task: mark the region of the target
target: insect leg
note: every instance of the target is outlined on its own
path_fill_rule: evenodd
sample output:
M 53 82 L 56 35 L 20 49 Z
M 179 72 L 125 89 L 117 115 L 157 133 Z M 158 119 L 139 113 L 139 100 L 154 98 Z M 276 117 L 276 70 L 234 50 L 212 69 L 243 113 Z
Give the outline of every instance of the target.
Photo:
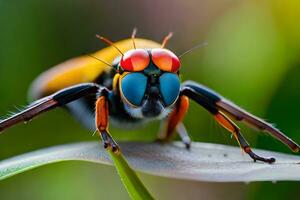
M 181 138 L 187 149 L 191 148 L 190 147 L 191 141 L 184 127 L 181 123 L 188 109 L 189 105 L 189 98 L 183 95 L 181 96 L 180 96 L 175 108 L 171 114 L 170 115 L 166 122 L 163 122 L 163 128 L 159 135 L 158 136 L 159 140 L 165 141 L 169 141 L 172 137 L 175 132 L 175 128 L 178 132 Z
M 235 120 L 240 121 L 253 128 L 253 127 L 261 131 L 265 132 L 269 134 L 286 145 L 295 152 L 298 152 L 300 147 L 298 144 L 288 137 L 283 133 L 270 124 L 246 111 L 236 105 L 215 92 L 208 88 L 204 86 L 197 83 L 190 81 L 188 81 L 183 84 L 183 91 L 185 87 L 187 92 L 192 94 L 193 98 L 205 105 L 211 110 L 220 110 L 225 114 L 231 117 Z
M 254 161 L 259 160 L 264 162 L 271 163 L 275 162 L 275 158 L 265 158 L 258 155 L 253 152 L 250 147 L 248 143 L 240 132 L 240 131 L 239 127 L 230 120 L 227 116 L 220 112 L 218 112 L 218 113 L 214 115 L 215 120 L 222 126 L 233 134 L 233 135 L 238 142 L 243 151 L 249 155 Z
M 114 140 L 109 133 L 108 129 L 109 119 L 108 120 L 109 116 L 108 95 L 108 92 L 110 92 L 106 89 L 102 89 L 104 90 L 101 90 L 100 95 L 98 98 L 96 102 L 95 121 L 97 129 L 103 141 L 104 147 L 106 149 L 111 149 L 115 154 L 119 154 L 120 153 L 120 149 L 118 145 Z
M 81 84 L 70 87 L 59 91 L 51 95 L 38 100 L 27 106 L 24 110 L 9 117 L 1 121 L 0 122 L 0 132 L 16 124 L 21 122 L 25 122 L 30 120 L 36 116 L 42 113 L 58 107 L 66 105 L 68 103 L 90 94 L 94 94 L 98 92 L 99 88 L 99 86 L 95 84 L 91 83 L 87 83 L 85 84 Z
M 220 111 L 218 109 L 211 99 L 209 99 L 205 96 L 197 91 L 193 88 L 188 86 L 184 86 L 181 91 L 182 94 L 192 99 L 200 105 L 202 106 L 212 114 L 213 114 L 216 121 L 225 128 L 232 133 L 235 138 L 244 152 L 248 154 L 254 161 L 258 160 L 269 163 L 275 162 L 275 158 L 264 158 L 255 154 L 251 149 L 248 143 L 242 135 L 238 126 L 233 123 L 227 116 Z
M 296 152 L 300 152 L 299 151 L 300 146 L 295 142 L 279 130 L 270 124 L 257 117 L 237 106 L 231 102 L 225 99 L 223 99 L 216 103 L 217 107 L 225 113 L 232 117 L 234 119 L 242 122 L 249 126 L 261 131 L 265 132 L 269 134 L 289 147 L 292 151 Z
M 180 137 L 182 141 L 185 145 L 187 149 L 190 149 L 191 143 L 192 141 L 183 123 L 181 122 L 176 126 L 176 130 Z

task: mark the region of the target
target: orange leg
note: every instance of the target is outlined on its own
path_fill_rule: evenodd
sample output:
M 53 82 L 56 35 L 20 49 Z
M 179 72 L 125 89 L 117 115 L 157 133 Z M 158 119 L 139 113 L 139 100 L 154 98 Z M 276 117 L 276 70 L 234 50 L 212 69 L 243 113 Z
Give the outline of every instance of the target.
M 244 110 L 239 107 L 233 103 L 227 100 L 223 97 L 210 89 L 202 85 L 191 81 L 187 81 L 182 84 L 181 94 L 185 95 L 193 100 L 214 115 L 216 120 L 224 127 L 231 132 L 235 137 L 245 152 L 249 154 L 250 157 L 254 159 L 254 161 L 259 160 L 271 163 L 276 160 L 273 158 L 263 158 L 253 153 L 249 146 L 247 142 L 242 135 L 239 129 L 227 116 L 231 117 L 235 120 L 240 121 L 251 127 L 254 127 L 259 130 L 268 133 L 273 136 L 277 139 L 285 144 L 291 149 L 295 152 L 299 151 L 300 147 L 299 145 L 276 128 L 272 125 Z
M 163 124 L 162 130 L 158 136 L 158 139 L 162 141 L 170 141 L 175 132 L 175 129 L 180 132 L 180 136 L 185 144 L 187 148 L 189 148 L 191 142 L 188 136 L 182 123 L 181 123 L 184 117 L 188 110 L 189 105 L 189 101 L 188 97 L 184 96 L 180 96 L 180 98 L 174 110 L 170 115 L 166 123 Z
M 109 124 L 108 120 L 109 114 L 108 102 L 105 96 L 101 96 L 97 99 L 96 104 L 96 108 L 95 119 L 97 130 L 99 131 L 100 135 L 102 138 L 104 146 L 104 148 L 112 150 L 114 153 L 118 154 L 120 153 L 120 149 L 118 145 L 114 140 L 109 133 L 108 128 L 108 124 Z
M 240 108 L 220 95 L 208 88 L 200 84 L 190 81 L 188 81 L 182 84 L 181 95 L 185 95 L 200 105 L 208 111 L 214 116 L 215 120 L 232 133 L 242 148 L 254 161 L 259 160 L 265 162 L 271 163 L 275 162 L 275 158 L 264 158 L 257 155 L 252 151 L 249 145 L 245 139 L 242 135 L 239 128 L 234 124 L 228 116 L 234 117 L 235 120 L 240 121 L 253 126 L 257 128 L 270 134 L 282 142 L 290 147 L 295 152 L 299 151 L 300 146 L 277 129 L 270 124 L 264 121 Z
M 241 135 L 239 127 L 233 122 L 232 122 L 230 118 L 229 118 L 221 112 L 218 112 L 218 113 L 214 115 L 215 120 L 222 126 L 230 132 L 232 133 L 235 138 L 238 142 L 243 151 L 249 155 L 254 161 L 259 160 L 264 162 L 271 163 L 275 162 L 275 158 L 267 158 L 261 157 L 254 153 L 251 149 L 249 145 L 243 136 Z

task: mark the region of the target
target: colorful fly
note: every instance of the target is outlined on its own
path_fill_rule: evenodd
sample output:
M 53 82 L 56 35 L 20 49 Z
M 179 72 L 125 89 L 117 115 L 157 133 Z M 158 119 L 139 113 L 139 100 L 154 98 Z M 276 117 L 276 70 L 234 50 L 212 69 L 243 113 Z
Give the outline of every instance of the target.
M 135 29 L 131 38 L 114 43 L 104 37 L 96 36 L 111 46 L 92 54 L 74 58 L 56 66 L 40 75 L 33 83 L 30 92 L 30 96 L 34 101 L 22 111 L 0 122 L 0 132 L 20 122 L 27 121 L 42 113 L 58 107 L 66 107 L 71 113 L 76 118 L 89 129 L 97 129 L 104 143 L 104 147 L 116 153 L 120 153 L 120 148 L 111 136 L 109 132 L 108 122 L 120 127 L 138 125 L 151 120 L 162 120 L 162 129 L 157 139 L 168 142 L 176 131 L 188 149 L 192 143 L 182 122 L 189 106 L 189 99 L 191 99 L 211 113 L 219 124 L 232 133 L 240 146 L 254 161 L 258 160 L 272 164 L 276 159 L 262 157 L 254 153 L 241 133 L 239 128 L 232 120 L 239 121 L 268 133 L 286 145 L 295 152 L 299 152 L 299 145 L 268 123 L 240 108 L 220 95 L 208 88 L 192 81 L 181 82 L 179 77 L 181 65 L 179 57 L 165 47 L 172 34 L 167 35 L 161 44 L 149 40 L 135 38 Z

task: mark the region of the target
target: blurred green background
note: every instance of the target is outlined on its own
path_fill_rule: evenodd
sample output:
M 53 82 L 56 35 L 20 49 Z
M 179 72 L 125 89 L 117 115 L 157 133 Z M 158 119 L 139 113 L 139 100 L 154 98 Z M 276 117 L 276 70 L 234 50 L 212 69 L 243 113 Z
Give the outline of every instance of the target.
M 194 51 L 182 59 L 182 78 L 198 81 L 212 88 L 248 110 L 274 123 L 291 137 L 300 142 L 299 114 L 300 90 L 300 0 L 282 0 L 247 1 L 225 0 L 221 1 L 197 0 L 158 0 L 146 1 L 130 0 L 126 1 L 82 0 L 44 0 L 10 1 L 0 0 L 0 115 L 4 116 L 27 103 L 27 90 L 32 80 L 39 74 L 52 66 L 69 58 L 98 50 L 105 46 L 94 37 L 97 32 L 115 41 L 129 37 L 133 28 L 138 26 L 138 36 L 159 41 L 171 30 L 175 33 L 168 46 L 176 53 L 180 53 L 204 41 L 208 41 L 209 46 Z M 120 199 L 128 199 L 128 195 L 122 185 L 113 167 L 77 162 L 67 162 L 42 167 L 0 182 L 0 191 L 1 199 Z M 293 198 L 298 191 L 300 183 L 296 182 L 229 183 L 200 183 L 153 177 L 148 175 L 142 175 L 142 180 L 153 194 L 160 199 L 273 199 Z M 16 155 L 49 146 L 79 141 L 98 140 L 91 132 L 84 129 L 64 110 L 58 109 L 36 119 L 28 125 L 19 125 L 9 130 L 0 137 L 0 160 Z M 192 137 L 196 141 L 236 145 L 227 132 L 218 126 L 207 112 L 192 103 L 185 123 Z M 112 128 L 111 133 L 118 140 L 139 140 L 152 141 L 156 136 L 159 123 L 153 123 L 141 129 L 132 131 L 126 131 Z M 263 134 L 259 134 L 241 125 L 251 145 L 255 147 L 285 152 L 290 152 L 284 145 Z

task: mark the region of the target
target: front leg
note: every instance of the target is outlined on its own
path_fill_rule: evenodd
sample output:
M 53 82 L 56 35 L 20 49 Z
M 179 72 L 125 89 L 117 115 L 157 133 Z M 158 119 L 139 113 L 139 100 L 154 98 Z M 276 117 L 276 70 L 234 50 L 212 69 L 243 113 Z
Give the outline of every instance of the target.
M 177 106 L 175 108 L 166 121 L 162 122 L 161 130 L 160 131 L 158 135 L 158 140 L 165 142 L 167 142 L 171 140 L 175 132 L 175 128 L 179 135 L 188 150 L 190 148 L 191 140 L 188 135 L 182 121 L 188 110 L 189 104 L 189 98 L 183 95 L 181 96 L 180 96 L 175 106 Z
M 94 95 L 98 93 L 100 86 L 96 84 L 92 83 L 85 83 L 76 85 L 60 90 L 53 94 L 42 98 L 36 101 L 25 107 L 25 109 L 18 112 L 7 118 L 2 120 L 0 118 L 0 132 L 8 128 L 17 124 L 17 123 L 24 122 L 28 121 L 41 114 L 54 109 L 60 107 L 64 106 L 71 102 L 75 101 L 83 97 L 90 95 Z
M 118 145 L 109 133 L 108 128 L 109 122 L 109 114 L 108 97 L 109 91 L 105 88 L 100 91 L 100 95 L 97 100 L 96 102 L 95 121 L 97 129 L 102 139 L 103 143 L 105 149 L 110 150 L 116 154 L 120 154 L 120 149 Z

